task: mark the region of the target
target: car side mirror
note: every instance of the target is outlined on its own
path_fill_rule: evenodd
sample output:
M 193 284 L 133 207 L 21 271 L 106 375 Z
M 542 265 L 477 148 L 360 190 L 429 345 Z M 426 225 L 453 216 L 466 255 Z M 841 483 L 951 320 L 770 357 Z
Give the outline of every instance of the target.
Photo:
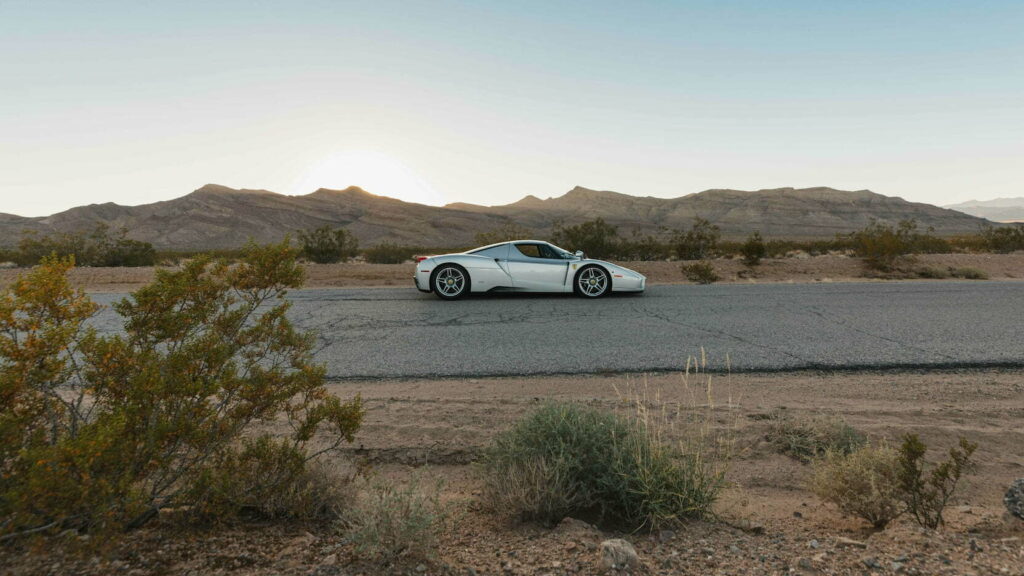
M 579 250 L 578 250 L 573 254 L 579 259 L 583 259 L 585 258 L 585 254 L 583 251 Z

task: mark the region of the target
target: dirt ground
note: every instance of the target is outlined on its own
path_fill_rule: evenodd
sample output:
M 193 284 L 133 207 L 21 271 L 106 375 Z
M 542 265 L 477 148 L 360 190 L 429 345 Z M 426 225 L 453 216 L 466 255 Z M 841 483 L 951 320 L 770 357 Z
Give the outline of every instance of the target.
M 21 548 L 0 549 L 0 574 L 302 574 L 319 575 L 380 574 L 597 574 L 601 540 L 622 536 L 636 547 L 645 574 L 1024 574 L 1024 527 L 1005 518 L 1001 498 L 1011 480 L 1024 476 L 1024 371 L 991 370 L 899 373 L 785 373 L 712 376 L 710 397 L 704 379 L 676 374 L 392 381 L 345 381 L 330 384 L 331 391 L 344 398 L 360 393 L 369 411 L 355 443 L 336 462 L 346 467 L 359 460 L 374 473 L 400 481 L 415 474 L 444 480 L 442 497 L 453 514 L 434 560 L 386 567 L 358 557 L 342 532 L 321 526 L 269 523 L 200 529 L 165 522 L 135 532 L 101 556 L 76 554 L 58 540 L 39 544 L 35 553 Z M 709 415 L 715 432 L 734 438 L 736 450 L 727 472 L 729 486 L 715 510 L 717 517 L 653 534 L 603 532 L 578 521 L 567 520 L 555 528 L 511 523 L 488 512 L 480 505 L 480 479 L 472 462 L 489 439 L 545 399 L 569 400 L 616 410 L 630 410 L 629 399 L 640 397 L 650 409 Z M 914 431 L 930 446 L 929 456 L 935 460 L 962 435 L 979 444 L 978 468 L 947 513 L 948 526 L 936 532 L 920 529 L 905 517 L 880 532 L 820 501 L 805 487 L 811 467 L 774 452 L 764 438 L 768 425 L 765 417 L 776 410 L 795 416 L 822 414 L 838 415 L 871 437 L 898 439 L 901 434 Z
M 867 271 L 860 259 L 837 254 L 816 256 L 798 254 L 791 257 L 765 260 L 757 267 L 747 267 L 738 259 L 714 259 L 713 264 L 723 283 L 829 282 L 858 281 L 878 281 L 883 279 Z M 413 264 L 371 264 L 359 262 L 328 264 L 307 264 L 307 288 L 411 286 Z M 947 271 L 952 268 L 972 268 L 983 271 L 991 280 L 1024 279 L 1024 253 L 1007 254 L 958 254 L 924 255 L 916 257 L 913 268 L 929 267 Z M 152 281 L 154 268 L 139 268 L 76 268 L 71 273 L 72 280 L 77 285 L 94 292 L 122 292 L 134 290 Z M 679 262 L 639 262 L 620 263 L 647 276 L 650 284 L 687 283 Z M 0 288 L 5 287 L 24 271 L 16 269 L 0 270 Z

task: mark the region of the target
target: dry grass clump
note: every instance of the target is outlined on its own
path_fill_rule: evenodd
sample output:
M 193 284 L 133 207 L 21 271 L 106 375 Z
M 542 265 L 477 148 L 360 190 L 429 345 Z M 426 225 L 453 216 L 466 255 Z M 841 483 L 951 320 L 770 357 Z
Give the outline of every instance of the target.
M 873 445 L 868 444 L 848 454 L 832 450 L 821 459 L 815 462 L 813 475 L 810 484 L 812 491 L 823 500 L 834 504 L 845 513 L 865 519 L 876 528 L 883 528 L 904 512 L 897 472 L 900 458 L 899 451 L 882 442 Z
M 778 452 L 785 454 L 803 462 L 809 462 L 830 453 L 849 454 L 866 443 L 863 435 L 840 418 L 833 416 L 820 415 L 809 417 L 794 417 L 775 412 L 770 419 L 770 427 L 766 438 Z
M 436 552 L 439 534 L 449 518 L 448 510 L 441 503 L 439 497 L 441 486 L 424 487 L 420 476 L 415 474 L 407 484 L 401 485 L 389 480 L 377 480 L 369 483 L 366 492 L 352 514 L 350 523 L 351 539 L 360 555 L 384 563 L 426 560 L 432 559 Z

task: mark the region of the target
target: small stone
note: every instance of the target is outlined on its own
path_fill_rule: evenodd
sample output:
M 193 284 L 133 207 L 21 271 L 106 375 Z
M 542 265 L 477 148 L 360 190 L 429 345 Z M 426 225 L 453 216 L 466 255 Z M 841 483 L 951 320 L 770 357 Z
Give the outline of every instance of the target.
M 611 539 L 602 542 L 600 546 L 601 554 L 600 564 L 602 571 L 606 572 L 610 571 L 623 570 L 632 572 L 637 571 L 640 567 L 640 561 L 635 549 L 630 543 L 622 539 Z
M 905 565 L 901 562 L 893 561 L 891 564 L 891 570 L 896 573 L 900 573 L 904 571 Z
M 803 518 L 803 517 L 802 513 L 798 511 L 794 511 L 793 513 L 793 517 L 796 518 Z
M 871 569 L 881 569 L 882 567 L 877 558 L 873 557 L 866 557 L 862 559 L 862 563 L 867 567 Z
M 333 565 L 337 564 L 338 560 L 337 554 L 332 554 L 324 558 L 325 559 L 321 563 L 324 565 Z
M 661 530 L 658 534 L 658 541 L 662 543 L 669 542 L 675 538 L 675 532 L 671 530 Z
M 836 542 L 837 546 L 842 547 L 854 547 L 863 549 L 867 549 L 867 544 L 863 542 L 840 536 L 838 537 Z
M 738 555 L 742 553 L 742 551 L 739 547 L 735 545 L 731 545 L 730 547 L 730 551 L 734 554 Z
M 427 568 L 423 563 L 416 565 L 415 569 L 417 573 L 421 573 L 426 572 Z
M 817 539 L 813 539 L 808 543 L 809 547 L 813 549 L 817 549 L 820 548 L 820 544 L 818 540 Z
M 811 560 L 804 557 L 800 557 L 797 562 L 798 567 L 804 570 L 813 570 L 813 564 Z

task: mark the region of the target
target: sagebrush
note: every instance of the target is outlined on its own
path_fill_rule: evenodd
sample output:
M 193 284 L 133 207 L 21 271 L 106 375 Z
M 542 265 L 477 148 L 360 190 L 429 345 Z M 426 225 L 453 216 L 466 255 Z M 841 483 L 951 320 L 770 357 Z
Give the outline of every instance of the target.
M 685 518 L 698 518 L 708 515 L 723 485 L 724 473 L 700 453 L 688 452 L 659 439 L 644 421 L 574 404 L 549 402 L 538 408 L 507 431 L 498 435 L 484 453 L 482 460 L 486 501 L 497 511 L 521 520 L 533 520 L 551 525 L 569 515 L 633 530 L 670 524 Z

